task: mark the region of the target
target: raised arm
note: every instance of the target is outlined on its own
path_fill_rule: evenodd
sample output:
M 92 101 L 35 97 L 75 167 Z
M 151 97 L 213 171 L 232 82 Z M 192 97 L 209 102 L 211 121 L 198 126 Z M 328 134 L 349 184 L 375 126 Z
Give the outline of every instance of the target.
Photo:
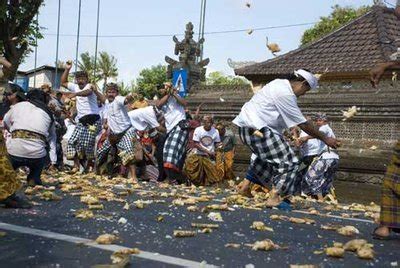
M 316 129 L 314 125 L 307 121 L 308 122 L 303 123 L 298 125 L 301 129 L 311 136 L 318 139 L 322 141 L 330 147 L 335 148 L 339 147 L 339 142 L 334 138 L 328 137 L 326 136 L 321 132 L 317 129 Z
M 166 95 L 162 97 L 162 98 L 158 100 L 156 104 L 157 108 L 159 108 L 159 109 L 165 104 L 166 104 L 170 96 L 171 95 L 167 94 Z
M 70 71 L 72 67 L 72 63 L 71 61 L 67 61 L 65 67 L 65 69 L 61 77 L 61 84 L 63 87 L 68 88 L 68 78 Z
M 178 103 L 184 107 L 188 106 L 187 105 L 187 101 L 178 95 L 177 91 L 175 89 L 172 94 L 172 96 L 176 99 Z
M 95 83 L 93 86 L 92 84 L 92 88 L 91 86 L 93 92 L 94 92 L 98 100 L 103 104 L 105 103 L 106 99 L 106 98 L 98 89 L 98 87 Z
M 370 79 L 372 86 L 376 88 L 378 85 L 383 75 L 387 69 L 394 68 L 400 68 L 400 61 L 390 61 L 392 62 L 387 62 L 379 64 L 372 68 L 370 72 Z
M 12 65 L 6 58 L 2 57 L 0 57 L 0 64 L 4 66 L 5 68 L 9 69 L 13 66 Z

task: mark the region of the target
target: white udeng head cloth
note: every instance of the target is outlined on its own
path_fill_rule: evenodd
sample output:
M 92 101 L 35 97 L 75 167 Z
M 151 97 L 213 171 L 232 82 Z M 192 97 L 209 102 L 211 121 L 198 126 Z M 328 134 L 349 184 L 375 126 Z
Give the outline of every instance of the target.
M 318 81 L 317 77 L 313 74 L 309 72 L 302 69 L 300 69 L 296 71 L 293 73 L 297 76 L 300 76 L 304 78 L 308 83 L 310 85 L 311 89 L 316 89 L 318 86 Z

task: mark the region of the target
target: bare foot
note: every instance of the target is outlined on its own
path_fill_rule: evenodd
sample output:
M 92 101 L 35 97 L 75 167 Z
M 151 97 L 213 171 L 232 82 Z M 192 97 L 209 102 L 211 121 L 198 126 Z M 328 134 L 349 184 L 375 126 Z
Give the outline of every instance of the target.
M 238 194 L 251 198 L 253 197 L 251 193 L 250 184 L 251 182 L 249 180 L 245 179 L 238 185 L 237 185 L 236 189 L 238 193 Z
M 266 206 L 269 207 L 275 207 L 279 205 L 282 201 L 282 199 L 279 195 L 276 190 L 272 190 L 270 193 L 270 196 L 266 202 Z
M 75 174 L 75 173 L 79 172 L 79 168 L 78 167 L 74 167 L 70 172 L 71 174 Z
M 388 237 L 390 234 L 390 229 L 388 227 L 384 226 L 381 226 L 377 228 L 374 232 L 375 235 L 382 237 Z

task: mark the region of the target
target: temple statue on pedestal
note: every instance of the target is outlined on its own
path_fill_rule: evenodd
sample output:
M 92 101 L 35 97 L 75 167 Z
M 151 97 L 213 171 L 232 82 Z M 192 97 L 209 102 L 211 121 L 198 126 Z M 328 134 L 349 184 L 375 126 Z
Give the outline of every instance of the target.
M 173 37 L 173 41 L 175 42 L 175 49 L 174 54 L 179 56 L 179 62 L 167 56 L 166 55 L 165 60 L 168 64 L 167 74 L 168 78 L 172 79 L 174 86 L 186 86 L 186 92 L 194 85 L 201 83 L 199 82 L 205 80 L 206 69 L 205 67 L 210 61 L 208 58 L 203 60 L 197 60 L 201 55 L 201 46 L 205 40 L 202 38 L 197 42 L 193 40 L 193 24 L 190 22 L 186 25 L 185 38 L 180 42 L 176 36 Z

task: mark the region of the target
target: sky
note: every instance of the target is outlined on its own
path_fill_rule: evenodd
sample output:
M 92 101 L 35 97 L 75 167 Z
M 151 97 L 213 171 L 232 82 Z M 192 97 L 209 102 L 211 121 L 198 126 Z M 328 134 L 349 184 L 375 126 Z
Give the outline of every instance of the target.
M 137 78 L 141 69 L 165 63 L 164 59 L 166 55 L 175 58 L 172 35 L 184 33 L 186 23 L 190 21 L 194 24 L 195 34 L 195 41 L 200 18 L 200 0 L 101 0 L 98 51 L 105 51 L 117 58 L 117 65 L 119 73 L 117 80 L 127 82 Z M 205 33 L 229 30 L 252 29 L 265 27 L 318 22 L 319 17 L 329 15 L 332 6 L 336 4 L 357 7 L 364 5 L 371 5 L 374 0 L 219 0 L 208 0 L 206 10 Z M 233 70 L 226 64 L 229 57 L 235 61 L 264 61 L 273 57 L 266 47 L 266 36 L 270 42 L 278 43 L 282 50 L 279 54 L 295 49 L 299 46 L 302 33 L 312 25 L 299 26 L 255 31 L 250 35 L 245 32 L 210 34 L 205 34 L 204 57 L 210 59 L 208 71 L 221 71 L 228 75 L 233 75 Z M 45 5 L 39 11 L 39 23 L 45 38 L 39 41 L 37 51 L 37 66 L 54 64 L 56 57 L 56 41 L 58 0 L 44 0 Z M 60 34 L 59 45 L 59 60 L 65 61 L 71 59 L 75 59 L 77 23 L 78 19 L 78 0 L 61 0 Z M 93 55 L 95 50 L 96 17 L 97 13 L 97 0 L 82 0 L 79 54 L 88 51 Z M 32 53 L 19 68 L 24 71 L 34 68 L 34 53 Z M 124 35 L 169 35 L 162 37 L 114 37 Z M 394 5 L 396 0 L 385 0 Z M 250 2 L 250 9 L 245 5 Z M 177 36 L 180 41 L 183 36 Z

